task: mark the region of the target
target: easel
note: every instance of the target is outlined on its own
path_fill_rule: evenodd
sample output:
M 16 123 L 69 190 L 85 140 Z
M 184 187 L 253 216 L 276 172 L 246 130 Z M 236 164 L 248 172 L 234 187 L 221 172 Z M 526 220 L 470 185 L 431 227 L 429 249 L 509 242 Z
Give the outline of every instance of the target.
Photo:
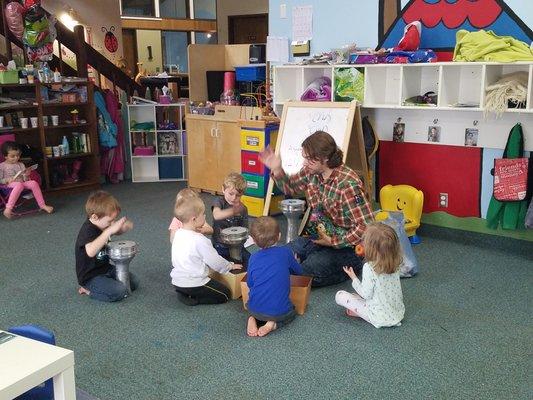
M 337 132 L 334 136 L 339 146 L 343 152 L 343 162 L 351 168 L 355 170 L 364 182 L 367 193 L 370 194 L 370 183 L 368 177 L 368 165 L 365 150 L 361 118 L 360 107 L 355 100 L 351 102 L 326 102 L 322 103 L 302 102 L 288 102 L 284 104 L 283 112 L 275 150 L 275 154 L 280 154 L 286 127 L 290 108 L 309 109 L 323 110 L 334 109 L 347 109 L 346 122 L 342 132 Z M 274 182 L 270 177 L 264 206 L 263 215 L 268 215 L 273 190 Z M 291 132 L 291 135 L 300 135 L 299 145 L 308 136 L 302 136 L 302 132 Z M 302 128 L 301 131 L 305 131 L 305 121 L 301 121 Z M 304 221 L 309 211 L 308 208 Z

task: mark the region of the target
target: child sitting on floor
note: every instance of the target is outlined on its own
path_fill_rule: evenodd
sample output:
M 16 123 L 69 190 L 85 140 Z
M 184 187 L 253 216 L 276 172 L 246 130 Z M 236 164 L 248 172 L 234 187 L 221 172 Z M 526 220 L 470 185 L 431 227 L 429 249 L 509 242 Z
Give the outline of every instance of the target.
M 7 218 L 13 217 L 13 209 L 23 190 L 27 189 L 31 190 L 37 203 L 40 208 L 48 213 L 53 213 L 53 207 L 46 204 L 43 197 L 39 184 L 34 180 L 29 179 L 31 171 L 25 167 L 23 163 L 19 161 L 21 152 L 16 142 L 11 141 L 7 141 L 2 144 L 1 152 L 5 158 L 4 162 L 0 163 L 0 184 L 3 184 L 12 189 L 11 191 L 3 214 Z
M 198 193 L 193 190 L 188 188 L 184 188 L 178 192 L 176 198 L 175 205 L 182 199 L 189 199 L 195 197 L 199 197 Z M 183 224 L 175 217 L 173 217 L 168 229 L 170 232 L 170 243 L 172 244 L 173 239 L 176 231 L 181 228 Z M 205 221 L 204 225 L 199 228 L 199 232 L 205 235 L 211 235 L 213 232 L 213 228 Z
M 128 292 L 126 286 L 116 279 L 116 268 L 110 264 L 105 247 L 112 235 L 125 233 L 133 228 L 133 223 L 125 217 L 115 220 L 121 210 L 119 203 L 113 196 L 104 191 L 96 191 L 89 196 L 85 206 L 87 218 L 80 229 L 75 246 L 76 270 L 78 282 L 80 286 L 78 293 L 87 295 L 96 300 L 108 302 L 120 301 L 127 296 Z M 135 290 L 138 286 L 136 277 L 130 273 L 130 282 L 131 290 Z
M 212 207 L 214 232 L 212 236 L 212 242 L 214 247 L 221 256 L 230 261 L 235 261 L 230 258 L 229 247 L 221 241 L 221 231 L 227 228 L 236 226 L 248 228 L 248 212 L 246 206 L 240 201 L 246 187 L 246 182 L 242 175 L 235 173 L 230 173 L 224 180 L 222 190 L 224 196 L 218 196 L 215 200 Z M 246 268 L 251 254 L 241 245 L 241 261 Z
M 227 302 L 230 297 L 230 290 L 222 284 L 209 278 L 208 273 L 208 267 L 225 274 L 234 269 L 241 269 L 242 265 L 227 261 L 216 252 L 211 243 L 199 230 L 205 223 L 205 206 L 199 195 L 189 198 L 183 198 L 176 202 L 175 209 L 175 216 L 182 224 L 182 228 L 176 231 L 172 245 L 172 262 L 173 268 L 170 274 L 175 289 L 181 302 L 187 305 L 210 304 L 217 304 Z
M 399 326 L 404 316 L 405 309 L 403 301 L 399 270 L 402 259 L 401 249 L 398 238 L 393 228 L 383 223 L 373 223 L 368 225 L 363 236 L 363 244 L 366 262 L 363 267 L 362 274 L 362 283 L 357 277 L 352 268 L 344 267 L 344 271 L 352 280 L 352 286 L 358 294 L 352 294 L 345 291 L 338 291 L 335 298 L 336 303 L 346 308 L 346 315 L 354 317 L 360 317 L 378 328 L 382 327 Z
M 261 249 L 250 257 L 247 275 L 247 284 L 250 291 L 247 306 L 250 313 L 247 323 L 247 336 L 264 336 L 276 329 L 292 321 L 295 316 L 294 306 L 289 299 L 290 287 L 290 274 L 302 275 L 302 269 L 289 248 L 275 246 L 281 236 L 279 225 L 273 217 L 258 217 L 251 225 L 251 235 L 255 242 Z

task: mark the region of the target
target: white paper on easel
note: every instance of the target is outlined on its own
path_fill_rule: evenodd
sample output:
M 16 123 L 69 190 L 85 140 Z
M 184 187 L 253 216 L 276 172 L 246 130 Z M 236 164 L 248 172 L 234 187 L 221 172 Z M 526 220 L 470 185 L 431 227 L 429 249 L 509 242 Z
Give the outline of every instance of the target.
M 292 41 L 306 41 L 312 39 L 312 25 L 313 5 L 308 5 L 306 6 L 297 6 L 293 7 L 292 12 Z
M 267 36 L 267 61 L 271 62 L 280 63 L 287 63 L 289 58 L 289 53 L 288 38 L 284 37 L 279 37 Z

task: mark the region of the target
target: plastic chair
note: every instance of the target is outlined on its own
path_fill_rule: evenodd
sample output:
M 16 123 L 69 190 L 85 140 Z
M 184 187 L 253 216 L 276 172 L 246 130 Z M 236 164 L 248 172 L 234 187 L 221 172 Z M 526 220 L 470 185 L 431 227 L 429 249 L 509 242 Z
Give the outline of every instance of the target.
M 412 244 L 416 244 L 420 243 L 420 238 L 416 234 L 416 230 L 420 225 L 421 218 L 423 207 L 424 197 L 423 192 L 409 185 L 392 185 L 388 184 L 380 189 L 380 202 L 382 210 L 376 216 L 376 220 L 381 221 L 388 217 L 387 211 L 403 211 L 405 220 L 405 231 Z
M 22 325 L 9 328 L 8 332 L 45 343 L 55 345 L 55 335 L 50 331 L 37 325 Z M 17 400 L 46 400 L 54 400 L 53 387 L 53 379 L 49 379 L 42 384 L 33 388 L 32 389 L 17 397 Z

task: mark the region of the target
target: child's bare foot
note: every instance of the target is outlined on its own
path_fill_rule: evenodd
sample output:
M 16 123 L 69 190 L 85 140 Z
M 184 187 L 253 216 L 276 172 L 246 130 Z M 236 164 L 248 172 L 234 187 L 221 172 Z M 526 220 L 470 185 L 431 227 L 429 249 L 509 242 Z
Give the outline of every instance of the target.
M 264 325 L 262 326 L 258 329 L 257 334 L 260 338 L 261 337 L 265 336 L 271 332 L 277 329 L 277 324 L 273 321 L 269 321 Z
M 258 334 L 258 329 L 256 320 L 253 316 L 249 316 L 247 324 L 247 335 L 251 337 L 256 337 Z
M 345 312 L 346 316 L 354 318 L 358 317 L 358 314 L 357 314 L 351 310 L 347 309 L 345 309 Z
M 3 213 L 3 214 L 6 218 L 11 219 L 13 215 L 12 210 L 7 208 L 6 208 Z
M 48 205 L 44 205 L 44 206 L 40 208 L 50 214 L 52 213 L 54 209 L 53 207 Z
M 78 290 L 78 293 L 81 295 L 90 295 L 90 291 L 89 290 L 85 288 L 80 286 Z

